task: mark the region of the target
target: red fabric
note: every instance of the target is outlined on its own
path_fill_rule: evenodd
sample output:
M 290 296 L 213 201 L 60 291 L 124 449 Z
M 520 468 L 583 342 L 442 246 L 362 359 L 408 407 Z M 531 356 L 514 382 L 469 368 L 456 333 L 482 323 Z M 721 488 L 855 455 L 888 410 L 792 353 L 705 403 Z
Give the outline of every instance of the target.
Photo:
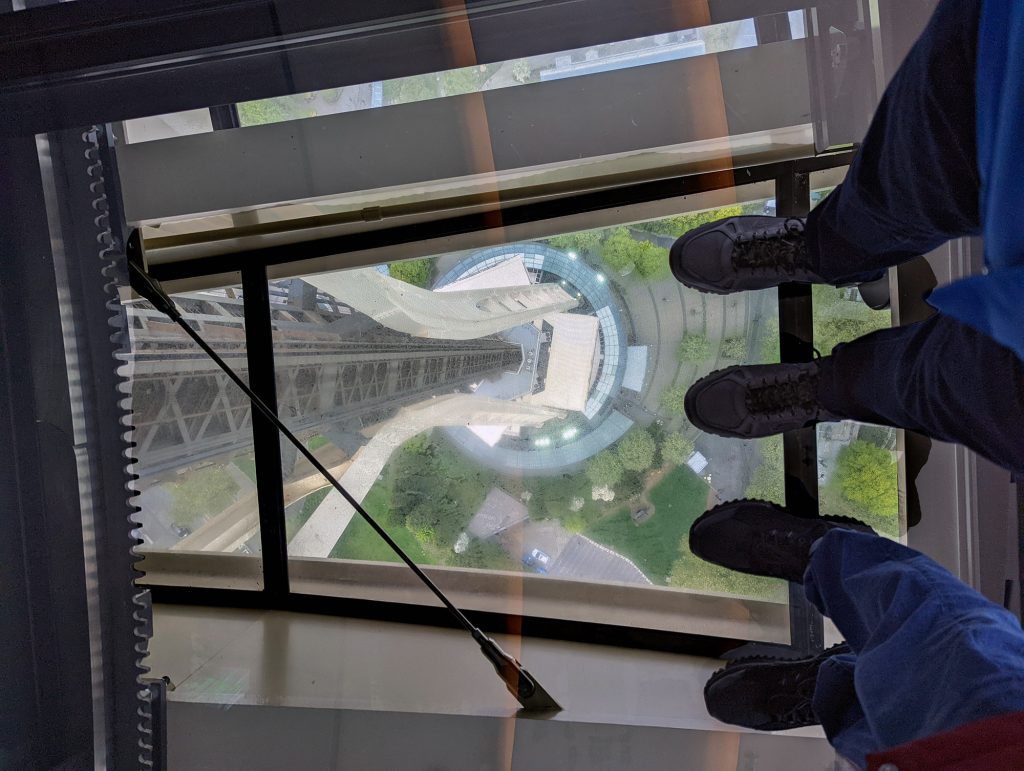
M 966 724 L 957 728 L 868 756 L 868 771 L 877 771 L 885 762 L 893 765 L 900 771 L 1024 771 L 1024 712 L 1015 712 Z

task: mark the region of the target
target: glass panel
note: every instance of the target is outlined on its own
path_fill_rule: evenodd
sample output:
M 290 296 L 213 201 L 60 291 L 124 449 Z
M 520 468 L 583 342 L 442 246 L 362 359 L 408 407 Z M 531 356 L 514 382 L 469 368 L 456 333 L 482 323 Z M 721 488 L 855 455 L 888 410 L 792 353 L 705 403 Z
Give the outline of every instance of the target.
M 137 483 L 143 549 L 259 553 L 260 547 L 250 408 L 249 400 L 178 327 L 144 300 L 125 302 L 129 322 L 131 350 L 125 365 L 131 384 Z M 185 318 L 237 372 L 247 377 L 246 347 L 242 301 L 238 288 L 173 295 Z
M 123 122 L 124 142 L 131 144 L 179 136 L 183 136 L 214 131 L 209 109 L 203 108 L 174 113 L 127 120 Z
M 881 533 L 896 538 L 905 535 L 901 523 L 897 468 L 897 429 L 845 421 L 840 423 L 824 423 L 817 426 L 820 507 L 823 514 L 853 517 L 865 521 Z M 890 310 L 874 310 L 863 303 L 856 287 L 836 287 L 816 284 L 812 289 L 814 314 L 814 339 L 816 348 L 826 355 L 838 344 L 851 341 L 880 329 L 888 328 L 892 321 Z M 834 188 L 845 168 L 811 175 L 812 205 L 820 203 Z
M 761 361 L 775 350 L 777 299 L 774 291 L 722 296 L 700 294 L 677 283 L 667 269 L 667 248 L 679 234 L 716 217 L 763 211 L 764 199 L 749 204 L 362 269 L 319 274 L 272 283 L 279 404 L 289 423 L 342 474 L 342 481 L 417 561 L 429 564 L 542 574 L 555 578 L 667 587 L 786 601 L 785 585 L 716 568 L 693 557 L 685 544 L 689 526 L 710 504 L 750 494 L 781 499 L 781 443 L 732 440 L 701 434 L 683 416 L 683 397 L 690 383 L 712 370 L 735 363 Z M 332 492 L 286 458 L 286 485 L 299 487 L 289 509 L 289 553 L 294 556 L 397 561 L 377 536 Z
M 249 126 L 394 105 L 580 76 L 757 46 L 754 19 L 746 19 L 633 39 L 444 71 L 242 103 L 238 107 L 241 126 Z M 794 38 L 804 37 L 802 24 L 794 29 Z

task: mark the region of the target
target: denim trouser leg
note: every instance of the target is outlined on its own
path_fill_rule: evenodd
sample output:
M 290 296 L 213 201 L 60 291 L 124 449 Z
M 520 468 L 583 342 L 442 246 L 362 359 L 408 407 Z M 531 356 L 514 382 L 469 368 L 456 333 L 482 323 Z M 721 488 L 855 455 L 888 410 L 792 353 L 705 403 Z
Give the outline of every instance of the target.
M 880 103 L 865 138 L 842 185 L 810 213 L 807 228 L 809 252 L 817 261 L 816 272 L 836 284 L 875 278 L 881 270 L 927 252 L 950 239 L 980 232 L 980 226 L 975 115 L 975 67 L 981 0 L 941 0 L 929 24 L 893 78 Z
M 814 708 L 834 746 L 848 759 L 864 766 L 866 755 L 987 717 L 1024 710 L 1024 633 L 1012 614 L 985 599 L 926 556 L 887 539 L 853 531 L 832 530 L 819 541 L 803 580 L 807 597 L 824 614 L 830 617 L 851 647 L 854 656 L 838 657 L 824 666 L 814 694 Z M 854 694 L 849 693 L 851 666 Z
M 1024 363 L 1010 350 L 981 333 L 949 317 L 937 315 L 925 321 L 875 332 L 836 347 L 830 356 L 821 359 L 818 399 L 830 411 L 846 419 L 910 429 L 939 440 L 961 443 L 1003 467 L 1024 474 Z
M 852 654 L 839 654 L 824 661 L 819 669 L 812 705 L 815 715 L 819 717 L 828 740 L 840 755 L 847 758 L 859 757 L 863 752 L 863 748 L 878 746 L 857 696 L 855 688 L 855 676 L 856 656 Z

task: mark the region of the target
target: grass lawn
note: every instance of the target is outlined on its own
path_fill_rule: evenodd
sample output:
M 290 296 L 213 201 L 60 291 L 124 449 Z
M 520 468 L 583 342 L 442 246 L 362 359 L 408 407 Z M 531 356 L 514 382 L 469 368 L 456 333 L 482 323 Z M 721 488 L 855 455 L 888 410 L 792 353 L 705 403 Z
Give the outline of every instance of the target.
M 307 521 L 329 492 L 331 489 L 326 487 L 319 490 L 314 491 L 302 499 L 302 504 L 297 513 L 286 517 L 286 538 L 289 542 Z
M 598 521 L 584 532 L 587 536 L 629 558 L 656 584 L 665 585 L 675 562 L 680 556 L 680 542 L 686 535 L 692 522 L 705 511 L 708 491 L 708 485 L 685 465 L 674 468 L 648 495 L 655 508 L 655 513 L 640 525 L 634 523 L 627 509 L 623 509 Z
M 256 478 L 255 462 L 253 456 L 245 456 L 234 459 L 234 465 L 240 470 L 255 484 L 257 480 Z
M 380 537 L 357 513 L 329 555 L 333 559 L 342 559 L 397 562 L 401 561 Z M 362 503 L 367 512 L 377 520 L 394 540 L 418 563 L 428 563 L 432 561 L 416 538 L 403 524 L 392 524 L 387 492 L 381 484 L 376 484 L 370 491 Z

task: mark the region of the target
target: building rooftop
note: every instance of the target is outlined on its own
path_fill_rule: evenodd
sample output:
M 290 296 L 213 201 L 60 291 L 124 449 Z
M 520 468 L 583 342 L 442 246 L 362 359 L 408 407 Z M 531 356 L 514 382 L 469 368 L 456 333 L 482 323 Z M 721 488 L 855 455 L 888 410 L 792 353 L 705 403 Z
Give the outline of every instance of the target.
M 598 352 L 600 323 L 596 316 L 562 313 L 546 316 L 545 319 L 553 328 L 546 373 L 544 391 L 529 397 L 531 402 L 568 410 L 584 411 L 595 370 L 594 362 Z
M 531 283 L 530 276 L 526 269 L 522 254 L 514 254 L 505 260 L 478 272 L 465 276 L 445 285 L 437 287 L 434 291 L 441 292 L 459 291 L 477 289 L 491 289 L 505 287 L 527 286 Z
M 481 540 L 489 538 L 527 519 L 529 515 L 526 506 L 520 501 L 498 488 L 492 488 L 483 503 L 473 516 L 467 529 L 470 534 Z

